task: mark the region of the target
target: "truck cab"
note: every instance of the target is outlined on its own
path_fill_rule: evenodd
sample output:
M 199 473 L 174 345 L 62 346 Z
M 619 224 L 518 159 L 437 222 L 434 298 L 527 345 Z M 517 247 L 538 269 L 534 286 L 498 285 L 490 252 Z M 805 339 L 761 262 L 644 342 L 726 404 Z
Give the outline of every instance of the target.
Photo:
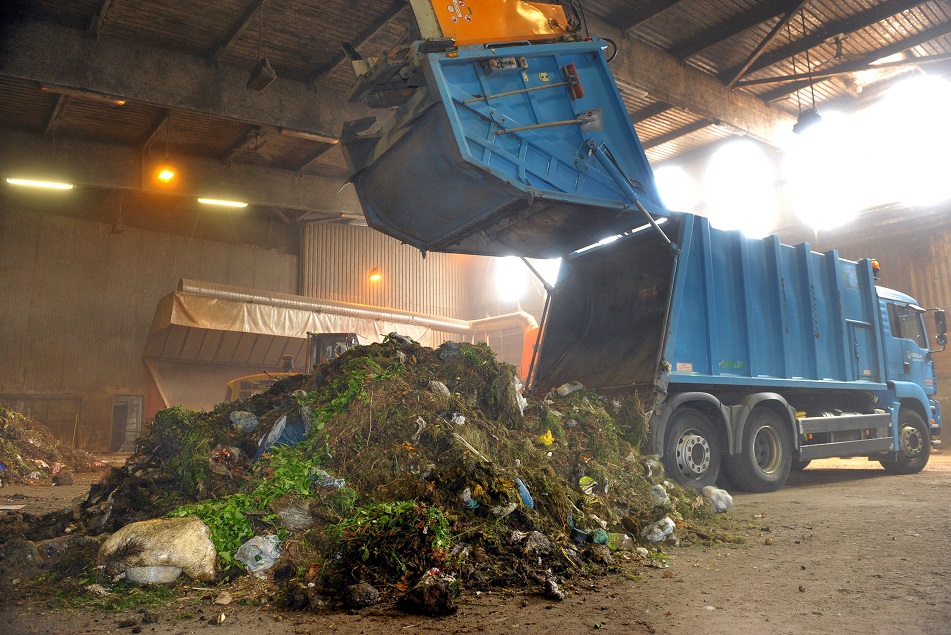
M 933 398 L 937 392 L 937 385 L 933 354 L 944 350 L 946 339 L 946 320 L 944 311 L 934 309 L 930 311 L 921 307 L 914 298 L 898 291 L 882 287 L 876 287 L 882 324 L 886 378 L 891 394 L 886 396 L 892 400 L 913 399 L 922 404 L 922 415 L 928 425 L 931 438 L 941 433 L 940 406 Z M 929 311 L 934 313 L 936 337 L 934 341 L 943 348 L 936 351 L 931 348 L 924 318 Z

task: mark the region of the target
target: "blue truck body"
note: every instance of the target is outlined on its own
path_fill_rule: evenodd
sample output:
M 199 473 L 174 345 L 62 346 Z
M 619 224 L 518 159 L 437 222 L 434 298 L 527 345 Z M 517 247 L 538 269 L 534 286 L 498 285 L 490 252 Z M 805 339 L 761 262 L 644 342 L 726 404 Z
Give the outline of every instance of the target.
M 867 455 L 893 472 L 910 473 L 923 469 L 941 422 L 932 356 L 920 306 L 909 296 L 875 286 L 872 260 L 842 260 L 835 251 L 815 254 L 808 245 L 786 246 L 775 237 L 760 239 L 712 228 L 706 218 L 668 211 L 659 197 L 653 175 L 604 56 L 605 42 L 594 40 L 533 45 L 452 47 L 424 54 L 426 42 L 416 42 L 359 81 L 360 95 L 399 108 L 378 133 L 363 133 L 364 124 L 345 126 L 341 143 L 369 225 L 424 251 L 566 258 L 545 315 L 531 386 L 540 391 L 575 379 L 594 389 L 639 392 L 649 409 L 650 445 L 677 481 L 699 487 L 717 482 L 722 472 L 741 488 L 766 492 L 781 486 L 791 471 L 815 458 Z

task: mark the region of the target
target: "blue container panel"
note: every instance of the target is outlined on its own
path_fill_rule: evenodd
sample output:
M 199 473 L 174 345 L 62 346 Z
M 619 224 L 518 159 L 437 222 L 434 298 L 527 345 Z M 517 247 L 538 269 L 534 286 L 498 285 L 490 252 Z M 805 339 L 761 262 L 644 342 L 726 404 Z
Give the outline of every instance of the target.
M 881 382 L 881 370 L 874 328 L 874 293 L 867 264 L 840 260 L 836 252 L 814 253 L 804 244 L 796 247 L 782 246 L 774 236 L 766 239 L 747 238 L 740 233 L 711 229 L 706 219 L 695 217 L 683 225 L 682 247 L 671 312 L 671 328 L 664 358 L 671 364 L 671 381 L 702 382 L 705 375 L 717 378 L 710 381 L 735 384 L 742 377 L 755 384 L 759 380 L 786 379 L 830 382 Z
M 636 202 L 658 217 L 670 214 L 660 200 L 649 165 L 603 55 L 603 41 L 488 48 L 470 47 L 451 53 L 431 53 L 420 59 L 422 86 L 394 114 L 379 132 L 359 133 L 346 127 L 341 141 L 353 183 L 370 226 L 422 250 L 489 255 L 515 255 L 546 258 L 561 256 L 647 224 Z M 578 98 L 564 85 L 563 67 L 574 63 L 585 94 Z M 487 63 L 516 59 L 518 67 L 487 71 Z M 600 125 L 579 124 L 596 111 L 600 115 Z M 519 130 L 513 128 L 566 122 L 570 123 Z
M 486 51 L 463 51 L 453 58 L 443 54 L 429 55 L 431 71 L 451 120 L 458 125 L 457 139 L 463 159 L 494 169 L 505 179 L 526 187 L 551 193 L 567 193 L 615 202 L 630 202 L 627 196 L 592 157 L 586 157 L 583 145 L 589 140 L 606 146 L 625 175 L 642 186 L 637 189 L 647 207 L 653 211 L 664 212 L 650 169 L 619 94 L 609 73 L 599 43 L 502 48 L 494 55 Z M 603 130 L 587 131 L 575 124 L 498 134 L 499 130 L 573 120 L 589 109 L 599 109 L 603 118 Z M 584 98 L 573 99 L 567 87 L 559 86 L 510 95 L 504 93 L 554 85 L 564 81 L 562 67 L 574 64 L 582 81 Z M 482 64 L 487 58 L 503 56 L 526 59 L 528 68 L 523 71 L 515 69 L 487 73 Z M 504 95 L 481 101 L 470 101 L 483 95 Z

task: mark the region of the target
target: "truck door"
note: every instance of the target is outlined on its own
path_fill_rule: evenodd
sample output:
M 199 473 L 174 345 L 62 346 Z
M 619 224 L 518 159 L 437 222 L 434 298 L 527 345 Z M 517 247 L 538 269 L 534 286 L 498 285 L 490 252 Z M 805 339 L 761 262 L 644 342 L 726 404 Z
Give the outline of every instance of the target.
M 934 394 L 935 390 L 933 379 L 933 365 L 928 344 L 927 333 L 924 327 L 921 310 L 908 305 L 888 302 L 888 313 L 892 337 L 898 338 L 898 346 L 889 346 L 889 374 L 896 379 L 913 382 L 923 387 L 927 395 Z M 896 360 L 891 353 L 898 353 Z

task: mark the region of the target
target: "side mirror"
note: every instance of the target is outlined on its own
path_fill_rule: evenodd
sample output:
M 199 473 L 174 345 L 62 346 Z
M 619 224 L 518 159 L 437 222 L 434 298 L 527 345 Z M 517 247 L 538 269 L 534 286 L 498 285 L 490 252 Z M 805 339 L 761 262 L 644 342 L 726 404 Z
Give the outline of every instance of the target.
M 939 345 L 944 346 L 947 344 L 947 324 L 945 311 L 940 309 L 935 311 L 936 340 Z

